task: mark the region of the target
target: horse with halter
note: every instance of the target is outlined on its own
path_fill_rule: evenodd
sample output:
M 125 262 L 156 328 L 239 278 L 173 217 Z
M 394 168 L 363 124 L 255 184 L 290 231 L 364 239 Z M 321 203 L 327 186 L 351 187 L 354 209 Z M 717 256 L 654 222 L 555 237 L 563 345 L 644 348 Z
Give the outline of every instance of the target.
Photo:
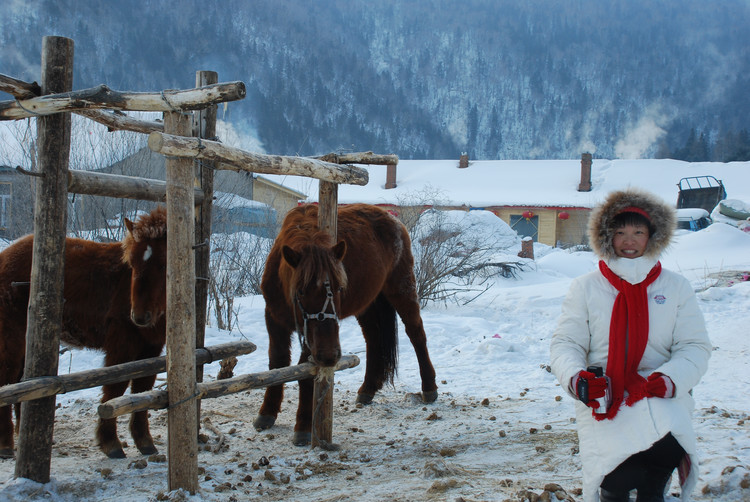
M 134 222 L 125 219 L 127 233 L 121 243 L 103 243 L 68 237 L 65 245 L 64 304 L 60 340 L 70 346 L 98 349 L 105 353 L 105 366 L 158 356 L 164 347 L 166 334 L 166 209 L 160 207 Z M 0 253 L 0 386 L 18 382 L 22 378 L 26 348 L 26 329 L 33 242 L 33 235 L 28 235 L 17 240 Z M 124 458 L 125 454 L 117 433 L 116 418 L 99 420 L 96 432 L 99 448 L 111 458 Z M 137 449 L 145 455 L 157 452 L 149 430 L 147 411 L 139 411 L 131 415 L 130 430 Z M 123 395 L 129 384 L 133 393 L 148 391 L 154 386 L 155 374 L 123 382 L 103 385 L 101 402 Z M 14 444 L 11 406 L 0 407 L 0 458 L 12 458 Z M 16 404 L 16 420 L 20 414 L 20 406 Z
M 330 235 L 318 228 L 318 206 L 310 205 L 294 208 L 287 215 L 266 262 L 261 289 L 266 302 L 265 317 L 269 340 L 269 369 L 291 365 L 291 333 L 297 330 L 302 348 L 300 363 L 311 360 L 319 366 L 330 367 L 337 363 L 342 353 L 339 340 L 339 320 L 354 315 L 362 330 L 366 343 L 366 365 L 364 381 L 358 391 L 357 403 L 368 404 L 387 381 L 392 384 L 396 368 L 398 335 L 396 313 L 400 317 L 417 356 L 422 384 L 423 402 L 434 402 L 437 398 L 434 368 L 430 360 L 419 307 L 410 238 L 404 225 L 387 211 L 372 205 L 354 204 L 338 209 L 338 233 L 342 240 L 334 242 Z M 293 443 L 303 446 L 311 441 L 313 381 L 309 378 L 299 381 L 299 401 Z M 254 423 L 256 429 L 268 429 L 275 423 L 283 397 L 283 384 L 267 388 L 259 414 Z

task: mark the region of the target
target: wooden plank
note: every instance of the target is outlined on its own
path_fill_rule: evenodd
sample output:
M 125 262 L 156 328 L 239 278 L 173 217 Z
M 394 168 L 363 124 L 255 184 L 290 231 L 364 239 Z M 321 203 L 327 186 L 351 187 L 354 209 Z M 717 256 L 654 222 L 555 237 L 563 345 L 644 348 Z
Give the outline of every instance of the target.
M 197 388 L 199 399 L 208 399 L 240 392 L 251 389 L 257 389 L 279 384 L 298 380 L 316 375 L 318 369 L 313 363 L 304 363 L 299 365 L 284 367 L 257 373 L 242 375 L 228 379 L 198 384 Z M 104 418 L 112 418 L 137 411 L 163 409 L 168 406 L 168 390 L 153 390 L 151 391 L 118 397 L 101 404 L 98 409 L 99 417 Z M 347 355 L 342 357 L 333 370 L 337 371 L 357 366 L 361 360 L 355 355 Z
M 37 179 L 34 213 L 34 239 L 26 338 L 26 359 L 23 379 L 58 374 L 59 327 L 62 323 L 67 196 L 67 173 L 70 153 L 71 119 L 68 113 L 40 118 L 37 122 L 38 132 L 38 163 L 41 176 Z M 55 396 L 23 403 L 18 438 L 18 450 L 15 475 L 41 483 L 49 483 L 55 407 Z M 72 39 L 60 37 L 44 37 L 42 52 L 42 90 L 44 94 L 63 92 L 72 89 L 74 44 Z
M 148 146 L 153 151 L 167 156 L 197 158 L 216 162 L 215 169 L 253 172 L 257 173 L 305 176 L 335 183 L 366 185 L 369 178 L 368 172 L 364 169 L 356 166 L 335 164 L 305 157 L 275 156 L 248 152 L 227 146 L 215 141 L 177 136 L 155 132 L 149 135 Z
M 113 109 L 135 111 L 147 111 L 168 112 L 200 109 L 213 104 L 244 99 L 246 92 L 244 82 L 237 81 L 211 85 L 196 89 L 180 90 L 168 90 L 153 93 L 131 92 L 124 92 L 111 89 L 105 85 L 100 85 L 93 88 L 54 94 L 21 100 L 0 101 L 0 120 L 13 120 L 48 115 L 63 112 L 84 111 L 94 109 Z
M 192 353 L 195 346 L 195 280 L 194 257 L 192 248 L 194 236 L 193 163 L 191 159 L 167 157 L 166 161 L 167 209 L 167 381 L 169 392 L 168 430 L 168 490 L 183 489 L 193 494 L 198 490 L 197 439 L 198 434 L 195 371 L 196 365 Z M 165 130 L 185 137 L 191 134 L 191 116 L 176 112 L 166 112 L 164 116 Z
M 19 402 L 90 388 L 113 383 L 131 380 L 135 378 L 166 372 L 166 356 L 154 357 L 121 364 L 62 375 L 37 377 L 14 384 L 7 385 L 0 387 L 0 406 L 5 406 Z M 256 351 L 256 346 L 250 341 L 241 341 L 217 345 L 212 347 L 195 349 L 196 364 L 206 364 L 232 356 L 247 354 Z

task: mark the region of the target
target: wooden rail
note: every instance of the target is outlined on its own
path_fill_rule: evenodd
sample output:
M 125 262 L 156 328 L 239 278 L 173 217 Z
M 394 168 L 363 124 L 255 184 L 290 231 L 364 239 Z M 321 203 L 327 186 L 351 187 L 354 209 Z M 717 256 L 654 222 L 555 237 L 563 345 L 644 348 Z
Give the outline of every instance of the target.
M 274 369 L 263 372 L 243 375 L 232 378 L 197 384 L 197 398 L 201 399 L 218 397 L 251 389 L 262 388 L 287 382 L 298 380 L 316 375 L 318 367 L 311 363 L 303 363 L 303 364 Z M 165 409 L 168 405 L 168 390 L 154 390 L 146 392 L 121 396 L 101 404 L 98 409 L 99 417 L 104 418 L 111 418 L 138 411 L 153 409 Z M 357 366 L 361 360 L 355 355 L 348 355 L 342 357 L 333 370 L 337 371 Z
M 246 93 L 244 82 L 235 82 L 214 84 L 199 88 L 184 90 L 172 90 L 155 93 L 125 92 L 113 90 L 105 85 L 100 85 L 94 88 L 48 95 L 21 100 L 0 101 L 0 120 L 14 120 L 59 113 L 93 109 L 114 109 L 136 111 L 147 111 L 168 112 L 200 109 L 212 104 L 243 99 Z
M 13 384 L 0 387 L 0 407 L 23 401 L 28 401 L 40 398 L 123 381 L 154 374 L 166 372 L 166 356 L 160 357 L 143 359 L 126 363 L 63 375 L 38 377 Z M 256 350 L 256 345 L 248 341 L 239 341 L 202 348 L 195 349 L 196 364 L 206 364 L 232 356 L 248 354 Z

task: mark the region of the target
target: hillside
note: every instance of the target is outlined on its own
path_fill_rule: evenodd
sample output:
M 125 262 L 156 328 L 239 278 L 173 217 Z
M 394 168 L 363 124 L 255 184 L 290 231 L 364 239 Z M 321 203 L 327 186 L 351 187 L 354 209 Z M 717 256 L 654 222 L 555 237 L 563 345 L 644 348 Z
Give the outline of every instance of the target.
M 750 83 L 750 51 L 745 40 L 750 20 L 748 1 L 651 0 L 577 1 L 446 0 L 369 2 L 365 0 L 270 0 L 213 2 L 140 0 L 113 3 L 90 0 L 33 0 L 4 2 L 0 8 L 0 72 L 30 81 L 38 80 L 41 41 L 44 35 L 68 36 L 76 40 L 75 88 L 84 88 L 103 83 L 120 90 L 146 91 L 193 87 L 195 70 L 218 70 L 221 81 L 242 80 L 248 85 L 247 99 L 228 105 L 227 118 L 248 135 L 257 137 L 268 153 L 305 155 L 348 150 L 373 150 L 415 159 L 455 158 L 465 150 L 474 159 L 535 158 L 574 158 L 587 150 L 602 158 L 650 156 L 682 148 L 692 129 L 704 133 L 709 143 L 750 128 L 750 104 L 744 94 Z

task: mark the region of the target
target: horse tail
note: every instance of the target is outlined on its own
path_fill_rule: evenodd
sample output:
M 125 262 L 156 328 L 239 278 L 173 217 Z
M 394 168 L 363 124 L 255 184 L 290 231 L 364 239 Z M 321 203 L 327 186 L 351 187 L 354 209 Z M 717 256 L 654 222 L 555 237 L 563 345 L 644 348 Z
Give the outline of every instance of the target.
M 379 335 L 376 340 L 368 340 L 368 344 L 374 349 L 370 355 L 375 357 L 381 364 L 377 365 L 381 373 L 373 376 L 379 384 L 388 383 L 392 386 L 397 367 L 398 355 L 398 331 L 397 326 L 396 311 L 392 304 L 385 297 L 381 292 L 368 309 L 377 328 Z

